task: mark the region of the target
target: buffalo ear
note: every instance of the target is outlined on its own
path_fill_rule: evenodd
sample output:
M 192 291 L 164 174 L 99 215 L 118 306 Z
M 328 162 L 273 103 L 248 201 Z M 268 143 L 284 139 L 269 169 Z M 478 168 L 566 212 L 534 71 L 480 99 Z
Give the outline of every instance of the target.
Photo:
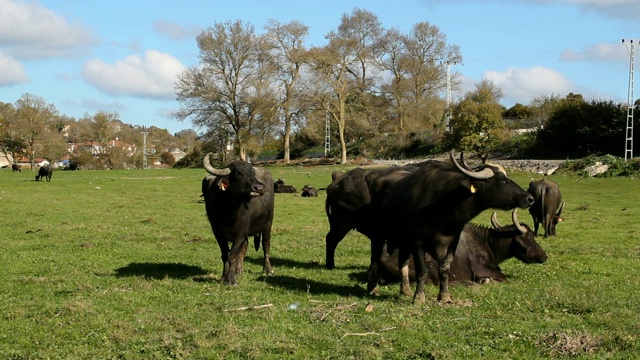
M 227 190 L 229 186 L 228 179 L 229 178 L 225 177 L 220 180 L 218 185 L 221 191 L 225 191 Z
M 468 179 L 465 179 L 461 181 L 461 185 L 468 191 L 473 194 L 477 192 L 478 189 L 474 186 L 473 182 Z

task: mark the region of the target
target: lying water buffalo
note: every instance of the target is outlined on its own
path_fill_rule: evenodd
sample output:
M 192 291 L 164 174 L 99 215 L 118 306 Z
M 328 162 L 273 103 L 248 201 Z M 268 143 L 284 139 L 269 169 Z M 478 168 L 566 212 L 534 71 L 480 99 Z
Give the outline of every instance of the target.
M 42 179 L 42 178 L 46 178 L 47 182 L 50 182 L 51 180 L 52 175 L 53 171 L 53 167 L 50 165 L 44 165 L 39 168 L 38 173 L 35 177 L 35 180 L 38 181 Z
M 285 184 L 283 179 L 279 179 L 274 182 L 274 192 L 277 193 L 296 193 L 297 191 L 295 187 L 291 185 L 287 184 Z
M 301 195 L 303 197 L 318 197 L 318 190 L 312 186 L 310 185 L 305 185 L 302 190 Z
M 503 282 L 507 279 L 500 269 L 499 264 L 506 260 L 514 257 L 525 263 L 544 263 L 547 259 L 546 253 L 536 241 L 533 231 L 525 224 L 518 221 L 516 208 L 512 213 L 512 225 L 504 226 L 499 224 L 495 211 L 491 217 L 492 229 L 469 223 L 464 226 L 450 269 L 450 280 L 451 284 L 468 283 L 483 283 L 491 281 Z M 396 282 L 401 280 L 401 275 L 398 263 L 398 250 L 396 249 L 390 254 L 384 250 L 381 259 L 380 279 L 384 282 Z M 439 284 L 437 263 L 428 254 L 424 256 L 429 270 L 426 282 L 430 284 Z M 415 281 L 415 268 L 411 259 L 409 265 L 409 281 Z
M 244 259 L 248 244 L 248 236 L 254 236 L 254 248 L 258 251 L 261 241 L 264 254 L 263 273 L 271 274 L 272 270 L 269 258 L 271 231 L 274 213 L 274 202 L 273 181 L 268 170 L 261 168 L 255 168 L 250 164 L 244 161 L 233 161 L 225 169 L 217 169 L 211 166 L 209 159 L 211 154 L 207 154 L 203 161 L 206 171 L 210 174 L 202 180 L 202 192 L 205 203 L 207 215 L 214 235 L 221 250 L 221 255 L 224 268 L 221 281 L 225 284 L 237 285 L 236 276 L 242 273 Z
M 534 222 L 534 232 L 537 237 L 540 223 L 544 229 L 544 237 L 552 236 L 556 236 L 556 225 L 563 220 L 561 214 L 565 204 L 562 199 L 558 184 L 552 181 L 545 179 L 530 181 L 528 192 L 534 197 L 535 202 L 529 210 Z

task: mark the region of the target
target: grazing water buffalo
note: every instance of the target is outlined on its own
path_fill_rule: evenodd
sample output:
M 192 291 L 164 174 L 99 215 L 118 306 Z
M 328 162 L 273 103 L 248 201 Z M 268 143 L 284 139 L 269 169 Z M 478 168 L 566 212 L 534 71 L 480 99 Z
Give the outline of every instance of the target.
M 21 168 L 20 165 L 19 165 L 15 163 L 14 162 L 11 166 L 12 170 L 12 172 L 21 172 Z
M 374 221 L 380 226 L 381 234 L 372 239 L 372 257 L 377 263 L 371 262 L 368 278 L 368 291 L 375 291 L 378 281 L 376 273 L 381 257 L 385 239 L 391 251 L 399 247 L 399 263 L 403 274 L 408 273 L 408 258 L 413 254 L 416 270 L 417 285 L 414 295 L 414 302 L 421 303 L 425 301 L 424 287 L 428 275 L 425 259 L 425 253 L 429 254 L 437 264 L 439 275 L 439 288 L 438 301 L 451 301 L 448 285 L 449 281 L 450 267 L 463 229 L 466 223 L 483 211 L 489 208 L 507 210 L 515 208 L 529 208 L 533 203 L 533 197 L 517 184 L 508 178 L 502 167 L 485 163 L 477 172 L 463 167 L 455 160 L 453 149 L 450 154 L 451 163 L 435 161 L 423 164 L 415 170 L 391 184 L 381 197 L 379 204 L 375 206 Z M 410 291 L 409 282 L 402 281 L 401 293 L 409 295 Z
M 556 226 L 558 222 L 562 222 L 561 214 L 564 206 L 558 184 L 552 181 L 545 179 L 530 181 L 528 192 L 535 198 L 535 203 L 529 210 L 534 222 L 534 232 L 537 237 L 540 223 L 544 229 L 544 237 L 552 236 L 556 236 Z
M 302 190 L 301 195 L 303 197 L 318 197 L 318 191 L 317 189 L 310 185 L 305 185 Z
M 209 160 L 211 154 L 207 154 L 203 161 L 205 169 L 210 174 L 202 180 L 202 191 L 206 207 L 207 216 L 216 239 L 221 250 L 221 255 L 224 268 L 222 278 L 222 282 L 229 285 L 237 285 L 236 275 L 242 274 L 243 263 L 248 244 L 248 236 L 254 236 L 254 249 L 259 250 L 261 240 L 264 256 L 263 273 L 268 274 L 272 273 L 269 257 L 271 231 L 274 212 L 274 202 L 273 181 L 268 170 L 261 168 L 255 168 L 250 164 L 244 161 L 233 161 L 225 169 L 217 169 L 212 167 Z M 233 244 L 230 249 L 229 243 Z
M 506 282 L 506 277 L 499 268 L 499 264 L 506 260 L 514 257 L 526 263 L 544 263 L 547 259 L 546 253 L 536 241 L 533 232 L 526 224 L 518 222 L 516 208 L 512 213 L 512 219 L 513 225 L 503 226 L 498 222 L 495 211 L 491 216 L 492 229 L 468 223 L 463 228 L 458 245 L 451 263 L 449 283 L 483 283 L 491 281 Z M 400 281 L 402 276 L 399 271 L 398 258 L 398 248 L 390 254 L 384 250 L 381 259 L 380 279 L 385 282 L 395 282 Z M 426 282 L 430 284 L 439 284 L 437 263 L 426 253 L 425 258 L 428 270 Z M 411 258 L 409 265 L 409 281 L 415 281 L 415 268 Z
M 274 192 L 277 193 L 296 193 L 297 191 L 295 187 L 291 185 L 285 184 L 283 179 L 278 179 L 274 184 Z
M 38 181 L 42 179 L 42 178 L 46 178 L 47 182 L 50 182 L 52 177 L 53 167 L 50 165 L 44 165 L 39 168 L 38 173 L 35 177 L 35 180 Z

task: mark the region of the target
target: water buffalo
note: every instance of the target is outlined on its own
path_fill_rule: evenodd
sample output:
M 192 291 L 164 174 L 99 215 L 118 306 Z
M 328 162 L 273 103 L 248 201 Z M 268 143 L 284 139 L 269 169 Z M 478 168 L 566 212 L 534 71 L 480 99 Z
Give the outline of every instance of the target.
M 216 239 L 220 248 L 223 265 L 222 283 L 230 285 L 237 285 L 236 275 L 242 274 L 243 263 L 248 244 L 248 236 L 254 236 L 254 248 L 258 250 L 262 241 L 264 256 L 263 273 L 271 274 L 272 270 L 269 258 L 271 231 L 274 213 L 274 200 L 273 181 L 268 170 L 261 168 L 255 168 L 250 164 L 244 161 L 233 161 L 225 169 L 217 169 L 211 166 L 209 159 L 211 154 L 207 154 L 203 161 L 206 171 L 210 174 L 202 180 L 202 192 L 205 203 L 207 216 Z M 233 244 L 230 249 L 229 243 Z
M 310 185 L 305 185 L 302 190 L 301 195 L 303 197 L 318 197 L 318 191 L 317 189 Z
M 552 181 L 545 179 L 530 181 L 528 192 L 535 198 L 535 203 L 529 210 L 534 222 L 534 232 L 537 237 L 540 223 L 544 229 L 544 237 L 552 236 L 556 235 L 556 225 L 563 220 L 561 214 L 565 204 L 562 199 L 558 184 Z
M 20 165 L 19 165 L 15 163 L 14 162 L 11 166 L 12 170 L 12 172 L 21 172 L 21 168 Z
M 42 178 L 46 178 L 47 182 L 50 182 L 51 180 L 52 175 L 53 171 L 53 167 L 50 165 L 44 165 L 39 168 L 38 173 L 35 177 L 35 180 L 38 181 L 42 179 Z
M 491 281 L 506 282 L 506 277 L 499 268 L 499 264 L 506 260 L 514 257 L 525 263 L 544 263 L 547 259 L 546 253 L 536 241 L 532 230 L 525 224 L 518 221 L 516 208 L 512 213 L 512 219 L 513 225 L 501 226 L 494 211 L 491 217 L 492 229 L 469 223 L 464 226 L 450 269 L 450 283 L 483 283 Z M 401 280 L 398 262 L 398 248 L 390 254 L 384 250 L 381 259 L 380 279 L 385 282 L 396 282 Z M 437 263 L 426 253 L 425 258 L 428 270 L 426 282 L 430 284 L 439 284 Z M 411 258 L 409 265 L 409 281 L 415 281 L 415 269 Z
M 353 229 L 372 239 L 378 235 L 377 224 L 373 222 L 372 201 L 377 198 L 379 193 L 386 191 L 391 183 L 415 170 L 417 166 L 409 165 L 400 167 L 393 167 L 381 169 L 370 169 L 356 168 L 342 174 L 332 173 L 333 182 L 326 189 L 327 196 L 325 205 L 325 209 L 330 229 L 326 236 L 326 268 L 331 269 L 335 268 L 335 250 L 340 241 Z
M 382 195 L 378 205 L 375 205 L 374 220 L 382 233 L 372 239 L 372 260 L 376 259 L 377 264 L 372 262 L 368 276 L 368 291 L 374 292 L 378 283 L 377 272 L 384 245 L 380 240 L 386 240 L 391 251 L 399 247 L 398 257 L 402 273 L 408 272 L 408 259 L 413 254 L 416 270 L 417 284 L 413 299 L 415 303 L 423 303 L 425 299 L 424 287 L 428 275 L 425 259 L 425 253 L 429 254 L 437 264 L 439 276 L 439 288 L 438 301 L 450 302 L 449 283 L 450 267 L 463 229 L 466 223 L 483 211 L 489 208 L 507 210 L 515 208 L 529 208 L 533 203 L 533 197 L 517 184 L 506 176 L 505 170 L 496 165 L 486 164 L 476 171 L 464 168 L 456 161 L 453 149 L 450 154 L 451 163 L 434 161 L 420 166 L 412 172 L 394 182 Z M 409 282 L 402 281 L 400 293 L 409 295 L 410 291 Z
M 296 193 L 297 191 L 295 187 L 291 185 L 285 184 L 283 179 L 278 179 L 274 184 L 274 192 L 277 193 Z

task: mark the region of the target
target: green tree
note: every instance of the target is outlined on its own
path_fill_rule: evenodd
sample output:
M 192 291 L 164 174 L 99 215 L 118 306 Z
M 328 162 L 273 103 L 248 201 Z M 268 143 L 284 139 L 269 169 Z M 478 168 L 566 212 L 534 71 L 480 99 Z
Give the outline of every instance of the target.
M 492 152 L 500 145 L 505 138 L 505 126 L 502 116 L 503 108 L 498 102 L 502 95 L 501 90 L 492 81 L 484 80 L 477 84 L 475 90 L 468 92 L 460 102 L 454 106 L 451 122 L 451 132 L 449 136 L 449 145 L 457 148 L 462 151 L 476 153 L 484 164 Z
M 15 125 L 19 137 L 24 140 L 26 147 L 26 153 L 30 161 L 32 171 L 34 169 L 36 156 L 44 156 L 43 151 L 44 141 L 55 128 L 59 115 L 55 105 L 47 103 L 44 98 L 27 93 L 24 93 L 21 98 L 17 100 L 15 106 L 16 110 Z M 48 160 L 56 160 L 51 158 Z

